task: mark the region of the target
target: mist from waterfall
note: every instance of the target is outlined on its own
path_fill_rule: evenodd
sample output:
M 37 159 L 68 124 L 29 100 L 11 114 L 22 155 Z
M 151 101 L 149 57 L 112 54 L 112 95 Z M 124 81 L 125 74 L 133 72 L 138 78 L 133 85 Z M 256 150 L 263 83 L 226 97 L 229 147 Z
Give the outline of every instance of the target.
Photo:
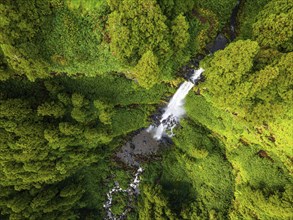
M 184 107 L 184 102 L 185 98 L 189 92 L 200 79 L 202 72 L 204 72 L 204 69 L 200 68 L 200 69 L 194 71 L 193 75 L 190 77 L 190 81 L 186 81 L 182 84 L 181 85 L 173 96 L 169 103 L 165 109 L 165 111 L 161 118 L 160 123 L 158 126 L 152 125 L 146 130 L 151 133 L 152 133 L 154 138 L 158 140 L 160 140 L 161 139 L 163 135 L 167 135 L 170 137 L 174 136 L 173 131 L 175 127 L 179 122 L 180 118 L 184 117 L 185 112 Z

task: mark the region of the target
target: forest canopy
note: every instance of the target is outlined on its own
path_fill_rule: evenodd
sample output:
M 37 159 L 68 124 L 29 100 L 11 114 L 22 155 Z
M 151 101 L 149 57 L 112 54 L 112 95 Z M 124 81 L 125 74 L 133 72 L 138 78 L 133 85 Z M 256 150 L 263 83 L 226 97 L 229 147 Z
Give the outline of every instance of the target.
M 59 220 L 78 219 L 104 219 L 106 215 L 103 205 L 107 197 L 107 191 L 118 182 L 125 188 L 135 171 L 118 160 L 115 153 L 136 133 L 150 125 L 157 112 L 165 105 L 181 83 L 199 66 L 205 69 L 201 80 L 189 93 L 185 101 L 186 116 L 174 130 L 175 136 L 170 144 L 158 153 L 147 158 L 139 158 L 144 169 L 140 186 L 140 193 L 129 213 L 127 219 L 288 219 L 293 219 L 292 161 L 293 133 L 293 2 L 285 0 L 239 1 L 233 0 L 32 0 L 0 0 L 0 219 L 8 220 L 37 219 Z M 118 216 L 125 207 L 125 198 L 116 196 L 112 209 Z M 225 45 L 218 48 L 217 39 L 224 39 Z M 211 48 L 217 48 L 215 53 Z

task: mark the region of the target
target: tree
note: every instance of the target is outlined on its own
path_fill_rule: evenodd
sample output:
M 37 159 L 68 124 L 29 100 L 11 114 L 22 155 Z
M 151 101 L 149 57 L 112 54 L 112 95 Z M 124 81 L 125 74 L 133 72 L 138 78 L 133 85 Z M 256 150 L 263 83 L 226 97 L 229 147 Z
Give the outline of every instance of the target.
M 228 20 L 235 5 L 237 1 L 233 0 L 223 0 L 219 1 L 217 0 L 211 0 L 207 1 L 205 0 L 198 0 L 200 1 L 196 1 L 196 5 L 201 8 L 207 9 L 215 13 L 217 16 L 220 22 L 221 26 L 224 26 L 225 24 Z
M 180 14 L 172 21 L 171 34 L 173 46 L 173 51 L 174 53 L 173 58 L 174 56 L 173 61 L 176 65 L 180 66 L 188 62 L 189 58 L 190 58 L 189 51 L 187 47 L 189 43 L 190 39 L 189 28 L 189 24 L 186 19 L 182 14 Z
M 137 80 L 140 85 L 145 88 L 150 88 L 159 81 L 160 77 L 159 78 L 160 70 L 158 64 L 158 60 L 156 56 L 154 55 L 152 51 L 147 51 L 142 57 L 139 61 L 137 65 L 135 67 L 133 71 L 133 75 Z
M 189 32 L 188 34 L 189 25 L 185 18 L 185 17 L 181 14 L 174 19 L 172 27 L 172 37 L 173 43 L 175 47 L 175 52 L 179 51 L 185 48 L 187 45 L 189 41 L 190 37 Z
M 14 1 L 6 0 L 0 4 L 1 24 L 1 32 L 0 37 L 1 41 L 0 45 L 1 61 L 4 65 L 6 70 L 6 74 L 9 74 L 9 77 L 15 75 L 26 75 L 30 80 L 34 80 L 37 78 L 44 78 L 49 76 L 48 72 L 46 71 L 48 66 L 38 55 L 37 49 L 34 45 L 34 38 L 40 28 L 43 24 L 46 16 L 50 16 L 49 6 L 46 1 L 38 2 L 31 2 L 24 4 L 19 1 Z M 3 78 L 2 79 L 7 79 L 7 76 Z
M 0 134 L 1 138 L 0 175 L 4 177 L 0 184 L 3 186 L 13 186 L 16 190 L 29 189 L 36 187 L 40 187 L 44 184 L 51 184 L 62 180 L 75 172 L 82 167 L 97 161 L 101 155 L 94 153 L 98 148 L 112 140 L 111 128 L 109 116 L 106 116 L 109 107 L 103 106 L 98 106 L 97 103 L 103 103 L 96 101 L 96 108 L 93 101 L 86 98 L 84 95 L 76 93 L 70 94 L 64 92 L 64 88 L 53 82 L 46 82 L 47 91 L 43 85 L 39 91 L 38 88 L 29 88 L 39 92 L 37 97 L 26 96 L 26 92 L 19 98 L 9 98 L 7 94 L 4 99 L 0 101 Z
M 282 55 L 279 61 L 267 66 L 263 69 L 251 75 L 251 77 L 247 80 L 251 82 L 250 93 L 245 99 L 251 99 L 252 104 L 249 107 L 248 116 L 254 120 L 259 121 L 263 121 L 272 122 L 278 118 L 281 113 L 283 118 L 290 117 L 290 113 L 292 97 L 292 89 L 293 83 L 292 79 L 293 75 L 293 69 L 291 60 L 293 59 L 293 52 Z
M 77 177 L 72 177 L 61 182 L 57 184 L 50 185 L 46 185 L 41 188 L 35 188 L 28 190 L 15 191 L 10 187 L 6 187 L 0 186 L 2 194 L 0 196 L 0 208 L 2 216 L 8 215 L 10 219 L 30 219 L 35 220 L 40 219 L 57 219 L 61 220 L 70 219 L 77 219 L 80 214 L 75 211 L 85 206 L 82 202 L 82 197 L 85 191 L 84 189 L 83 180 L 81 176 Z
M 293 48 L 293 26 L 292 22 L 293 16 L 292 2 L 284 0 L 274 0 L 269 2 L 259 14 L 258 14 L 256 22 L 252 25 L 253 29 L 253 37 L 262 47 L 266 47 L 277 48 L 280 50 L 291 51 Z
M 91 76 L 121 69 L 120 62 L 111 54 L 108 46 L 109 38 L 108 33 L 106 33 L 106 16 L 109 12 L 109 7 L 105 1 L 65 1 L 55 0 L 31 1 L 24 4 L 23 0 L 5 0 L 0 2 L 0 17 L 1 21 L 0 28 L 0 58 L 1 72 L 0 79 L 3 80 L 19 75 L 24 76 L 33 81 L 39 78 L 48 78 L 61 72 L 70 75 L 74 75 L 78 73 Z
M 292 90 L 290 89 L 292 85 L 292 63 L 288 60 L 292 59 L 292 53 L 283 54 L 275 53 L 275 59 L 272 61 L 270 57 L 262 57 L 261 59 L 256 55 L 259 51 L 259 45 L 254 41 L 242 41 L 240 40 L 229 45 L 225 50 L 217 52 L 214 57 L 206 60 L 206 69 L 205 73 L 209 81 L 202 85 L 207 88 L 212 101 L 216 106 L 230 110 L 232 112 L 237 112 L 239 116 L 245 117 L 248 120 L 258 124 L 265 122 L 273 122 L 281 112 L 284 118 L 289 117 L 290 105 L 290 97 L 292 97 Z
M 248 40 L 244 41 L 240 40 L 230 44 L 228 47 L 221 51 L 216 52 L 213 58 L 207 61 L 207 64 L 205 68 L 205 74 L 208 79 L 204 86 L 207 87 L 209 93 L 213 98 L 213 102 L 222 107 L 229 107 L 233 109 L 235 106 L 235 104 L 239 105 L 242 99 L 246 97 L 246 93 L 248 92 L 248 87 L 242 83 L 246 83 L 246 78 L 248 77 L 253 66 L 253 62 L 254 58 L 259 51 L 259 47 L 257 42 Z M 234 91 L 236 90 L 239 91 L 238 93 Z
M 169 18 L 174 18 L 180 14 L 184 14 L 192 10 L 195 4 L 195 1 L 191 0 L 187 0 L 183 2 L 180 0 L 159 0 L 158 3 L 166 16 Z
M 176 219 L 174 214 L 172 212 L 168 206 L 168 202 L 167 200 L 162 193 L 162 190 L 160 186 L 151 187 L 150 185 L 144 185 L 142 188 L 142 194 L 139 203 L 139 219 L 169 219 L 171 220 Z
M 287 184 L 284 188 L 283 192 L 276 190 L 273 192 L 265 192 L 269 189 L 259 190 L 261 189 L 254 189 L 249 186 L 243 186 L 239 187 L 235 194 L 234 206 L 230 213 L 230 218 L 233 219 L 243 218 L 246 219 L 253 219 L 257 218 L 262 219 L 289 219 L 293 217 L 292 213 L 292 209 L 291 205 L 293 201 L 292 194 L 292 186 Z
M 112 51 L 119 59 L 132 65 L 134 65 L 149 49 L 159 56 L 166 56 L 171 51 L 167 37 L 169 33 L 167 25 L 165 24 L 166 20 L 155 0 L 146 1 L 140 0 L 124 0 L 119 2 L 119 7 L 111 7 L 116 9 L 110 14 L 108 21 L 109 25 L 109 31 L 111 38 L 110 46 Z

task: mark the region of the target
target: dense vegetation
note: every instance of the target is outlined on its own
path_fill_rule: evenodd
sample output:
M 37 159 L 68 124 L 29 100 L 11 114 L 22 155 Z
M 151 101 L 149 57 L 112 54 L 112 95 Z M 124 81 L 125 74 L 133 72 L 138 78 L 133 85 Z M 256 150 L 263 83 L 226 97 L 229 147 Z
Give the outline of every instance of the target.
M 115 153 L 133 131 L 147 126 L 151 123 L 150 116 L 171 95 L 182 80 L 183 74 L 178 70 L 199 54 L 207 55 L 206 46 L 221 32 L 229 38 L 229 18 L 237 0 L 87 0 L 0 0 L 0 215 L 0 219 L 102 219 L 105 215 L 103 207 L 107 192 L 115 180 L 125 187 L 133 171 L 116 162 Z M 204 75 L 206 80 L 195 87 L 186 100 L 187 116 L 177 128 L 173 146 L 161 153 L 159 159 L 144 164 L 145 170 L 137 204 L 127 219 L 293 219 L 293 192 L 292 184 L 293 110 L 293 2 L 284 0 L 241 1 L 238 15 L 237 38 L 224 49 L 206 57 L 200 64 L 205 70 Z M 119 214 L 125 205 L 124 198 L 117 196 L 113 212 Z

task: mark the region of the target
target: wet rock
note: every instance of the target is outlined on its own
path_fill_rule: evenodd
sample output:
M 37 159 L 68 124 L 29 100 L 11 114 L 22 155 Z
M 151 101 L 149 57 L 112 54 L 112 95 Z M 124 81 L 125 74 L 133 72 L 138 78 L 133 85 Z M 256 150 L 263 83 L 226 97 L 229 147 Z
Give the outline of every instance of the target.
M 203 75 L 202 74 L 199 80 L 200 82 L 204 82 L 206 79 L 207 78 Z
M 213 53 L 219 50 L 221 50 L 225 48 L 228 43 L 228 39 L 221 33 L 220 34 L 219 33 L 213 43 L 207 45 L 207 50 L 211 53 Z
M 165 145 L 165 146 L 170 145 L 170 146 L 174 144 L 171 138 L 167 136 L 163 136 L 161 140 L 161 143 Z
M 135 146 L 131 141 L 130 145 L 131 149 L 135 149 Z
M 139 166 L 139 162 L 138 162 L 136 157 L 139 156 L 149 156 L 156 153 L 159 149 L 159 146 L 160 142 L 159 142 L 154 139 L 153 138 L 151 134 L 144 130 L 142 130 L 142 131 L 134 136 L 131 140 L 131 141 L 127 142 L 116 155 L 119 159 L 127 165 L 135 167 Z
M 237 2 L 237 3 L 233 9 L 232 12 L 230 19 L 230 26 L 231 30 L 230 31 L 230 36 L 232 42 L 236 37 L 236 29 L 235 31 L 237 22 L 237 16 L 240 6 L 241 1 L 239 0 Z
M 199 87 L 195 93 L 197 95 L 202 95 L 200 94 L 200 90 Z

